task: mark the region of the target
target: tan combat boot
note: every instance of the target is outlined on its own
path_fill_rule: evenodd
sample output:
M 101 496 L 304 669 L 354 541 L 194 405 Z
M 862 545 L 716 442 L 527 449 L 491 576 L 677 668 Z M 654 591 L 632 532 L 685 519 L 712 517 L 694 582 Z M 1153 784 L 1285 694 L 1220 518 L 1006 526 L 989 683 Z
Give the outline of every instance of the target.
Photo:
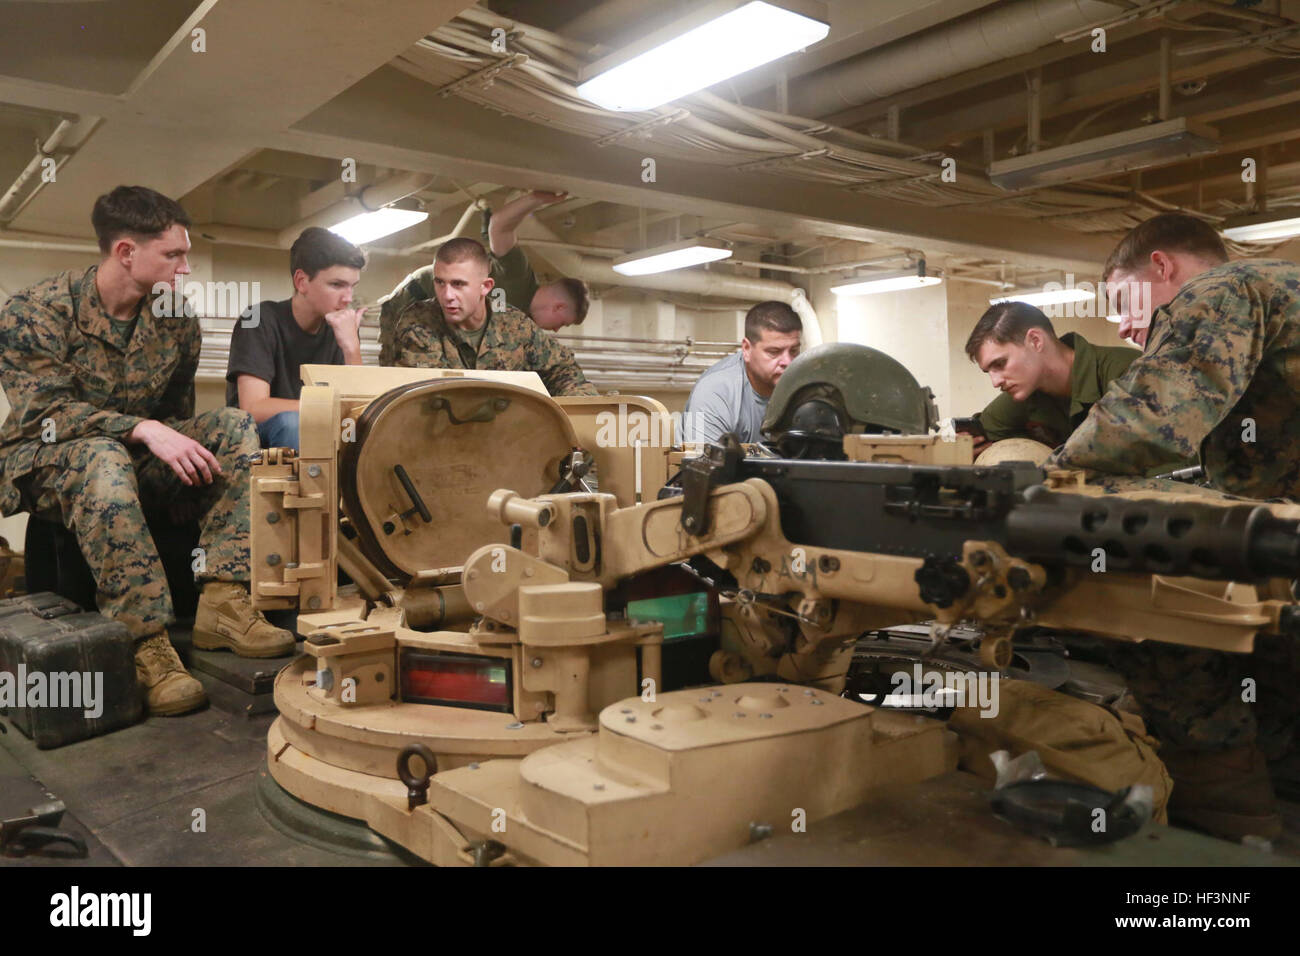
M 198 605 L 193 632 L 193 644 L 195 648 L 209 650 L 228 648 L 240 656 L 255 658 L 279 657 L 291 654 L 296 640 L 291 632 L 275 627 L 266 620 L 262 613 L 253 609 L 248 591 L 245 585 L 226 582 L 209 582 L 204 585 Z
M 1181 750 L 1161 751 L 1160 755 L 1175 783 L 1168 806 L 1168 814 L 1172 822 L 1192 826 L 1222 838 L 1237 841 L 1249 835 L 1272 839 L 1281 835 L 1283 828 L 1263 755 L 1253 745 L 1225 751 L 1206 752 Z
M 199 708 L 208 700 L 201 684 L 186 671 L 167 635 L 164 631 L 141 641 L 136 644 L 135 661 L 138 683 L 145 692 L 149 715 L 168 716 L 178 715 Z

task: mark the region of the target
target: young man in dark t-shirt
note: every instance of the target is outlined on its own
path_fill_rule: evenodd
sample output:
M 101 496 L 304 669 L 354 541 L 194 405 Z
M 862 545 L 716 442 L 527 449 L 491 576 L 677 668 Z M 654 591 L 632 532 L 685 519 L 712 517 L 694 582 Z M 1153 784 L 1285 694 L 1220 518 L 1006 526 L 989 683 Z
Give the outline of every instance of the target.
M 262 447 L 299 447 L 300 366 L 304 364 L 362 365 L 359 336 L 362 310 L 348 307 L 366 259 L 356 246 L 326 229 L 313 226 L 303 231 L 290 249 L 290 265 L 295 294 L 289 301 L 264 301 L 237 321 L 232 337 L 227 374 L 227 404 L 251 413 L 256 420 Z

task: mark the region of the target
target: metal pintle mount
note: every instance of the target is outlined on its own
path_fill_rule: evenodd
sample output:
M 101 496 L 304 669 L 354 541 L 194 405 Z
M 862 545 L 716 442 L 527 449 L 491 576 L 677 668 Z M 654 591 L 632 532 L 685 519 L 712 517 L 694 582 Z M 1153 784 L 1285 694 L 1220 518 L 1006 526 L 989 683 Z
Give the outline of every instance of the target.
M 722 437 L 722 445 L 708 444 L 700 457 L 685 460 L 682 464 L 683 505 L 682 509 L 681 526 L 689 535 L 700 537 L 709 531 L 709 495 L 714 488 L 735 481 L 739 463 L 746 457 L 735 433 L 728 433 Z

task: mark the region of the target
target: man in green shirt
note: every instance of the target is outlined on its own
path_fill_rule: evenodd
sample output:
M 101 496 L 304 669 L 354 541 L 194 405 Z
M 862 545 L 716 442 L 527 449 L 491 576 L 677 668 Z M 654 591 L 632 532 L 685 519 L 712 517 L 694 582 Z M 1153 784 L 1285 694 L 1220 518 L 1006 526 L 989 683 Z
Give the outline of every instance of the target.
M 1090 409 L 1106 392 L 1111 382 L 1121 376 L 1142 353 L 1129 347 L 1094 346 L 1075 332 L 1058 338 L 1049 319 L 1041 310 L 1025 302 L 1001 302 L 988 309 L 977 323 L 966 344 L 966 353 L 990 377 L 992 384 L 1003 392 L 980 413 L 981 425 L 989 443 L 1013 437 L 1026 437 L 1054 448 L 1064 443 L 1087 416 Z M 1167 471 L 1183 463 L 1171 462 Z
M 566 278 L 541 286 L 517 241 L 517 230 L 524 219 L 538 209 L 564 200 L 568 195 L 534 190 L 508 203 L 490 217 L 484 244 L 490 247 L 490 275 L 494 284 L 490 302 L 494 310 L 502 311 L 509 307 L 525 312 L 540 328 L 551 331 L 584 321 L 589 307 L 589 297 L 585 284 L 580 279 Z M 430 264 L 406 276 L 393 292 L 381 300 L 380 335 L 380 365 L 389 366 L 396 364 L 397 352 L 394 334 L 399 316 L 412 303 L 435 299 L 434 265 Z

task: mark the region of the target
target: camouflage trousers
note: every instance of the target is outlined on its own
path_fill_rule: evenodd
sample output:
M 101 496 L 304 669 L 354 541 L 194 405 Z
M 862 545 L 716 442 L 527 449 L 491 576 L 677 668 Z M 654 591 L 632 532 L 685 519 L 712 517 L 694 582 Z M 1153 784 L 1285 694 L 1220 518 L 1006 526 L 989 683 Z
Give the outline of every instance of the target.
M 1276 635 L 1257 636 L 1253 654 L 1227 653 L 1150 641 L 1138 644 L 1107 642 L 1109 663 L 1123 676 L 1141 708 L 1149 731 L 1171 749 L 1220 750 L 1255 744 L 1272 761 L 1290 751 L 1300 714 L 1300 658 L 1293 638 Z
M 29 511 L 43 518 L 59 521 L 74 532 L 96 582 L 98 608 L 106 616 L 122 623 L 138 639 L 163 631 L 175 618 L 165 573 L 146 523 L 141 501 L 168 508 L 173 514 L 201 516 L 200 553 L 194 560 L 195 578 L 199 581 L 249 581 L 249 455 L 260 451 L 258 433 L 252 416 L 235 408 L 221 408 L 171 426 L 203 445 L 217 458 L 223 472 L 210 484 L 188 486 L 143 444 L 130 446 L 110 437 L 93 437 L 51 444 L 39 450 L 33 471 L 18 482 Z
M 1259 635 L 1251 654 L 1228 653 L 1150 641 L 1139 644 L 1108 642 L 1107 650 L 1110 663 L 1126 680 L 1143 713 L 1148 729 L 1169 748 L 1210 751 L 1255 745 L 1272 761 L 1290 752 L 1300 720 L 1300 650 L 1295 639 L 1278 635 Z M 1203 487 L 1165 480 L 1106 476 L 1095 482 L 1110 492 L 1159 491 L 1182 495 L 1255 503 Z

